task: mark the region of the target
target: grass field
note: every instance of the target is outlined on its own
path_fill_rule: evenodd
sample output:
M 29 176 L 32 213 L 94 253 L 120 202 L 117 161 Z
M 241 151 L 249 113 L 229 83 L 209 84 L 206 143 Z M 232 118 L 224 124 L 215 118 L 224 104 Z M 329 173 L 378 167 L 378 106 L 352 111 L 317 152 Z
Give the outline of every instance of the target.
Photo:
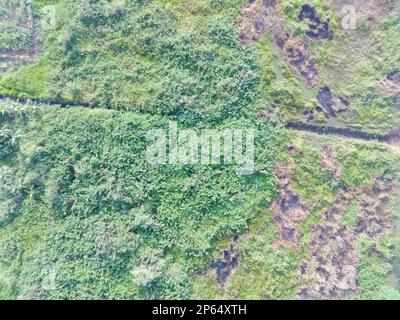
M 400 167 L 399 144 L 291 130 L 284 126 L 288 122 L 352 129 L 367 133 L 385 134 L 399 126 L 400 112 L 399 0 L 388 1 L 377 8 L 373 1 L 356 7 L 358 18 L 355 30 L 343 30 L 340 1 L 300 0 L 265 1 L 213 0 L 53 0 L 12 1 L 0 0 L 0 299 L 400 299 L 398 222 Z M 152 129 L 167 129 L 173 120 L 180 130 L 255 129 L 254 174 L 246 176 L 237 174 L 238 165 L 171 165 L 153 166 L 146 160 L 147 134 Z

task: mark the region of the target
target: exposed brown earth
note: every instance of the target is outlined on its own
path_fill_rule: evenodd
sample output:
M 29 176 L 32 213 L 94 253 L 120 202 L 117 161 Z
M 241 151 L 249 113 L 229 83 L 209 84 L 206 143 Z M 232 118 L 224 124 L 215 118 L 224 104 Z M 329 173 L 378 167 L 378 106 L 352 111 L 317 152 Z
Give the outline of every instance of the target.
M 379 84 L 380 88 L 386 95 L 391 96 L 396 96 L 400 97 L 400 72 L 399 72 L 391 74 L 387 75 L 388 76 L 383 79 L 379 80 Z
M 213 263 L 211 267 L 215 270 L 216 274 L 216 280 L 219 286 L 223 287 L 230 277 L 232 276 L 239 266 L 239 241 L 238 237 L 234 237 L 232 241 L 228 250 L 224 250 L 221 254 L 221 260 L 217 261 L 218 262 Z
M 34 63 L 37 60 L 40 50 L 39 28 L 36 21 L 33 17 L 31 12 L 31 8 L 27 9 L 25 14 L 21 16 L 17 16 L 17 8 L 13 6 L 8 8 L 8 13 L 6 19 L 12 23 L 19 28 L 23 29 L 28 30 L 31 35 L 31 44 L 29 50 L 14 49 L 12 48 L 4 50 L 0 50 L 0 75 L 6 72 L 11 69 L 15 68 L 21 65 Z M 31 6 L 30 2 L 26 2 L 24 6 Z
M 329 29 L 329 20 L 323 22 L 317 15 L 315 8 L 308 4 L 302 5 L 302 8 L 298 18 L 301 20 L 309 20 L 309 29 L 306 33 L 309 38 L 316 40 L 333 40 L 333 35 Z
M 379 19 L 386 16 L 390 14 L 400 14 L 399 5 L 396 5 L 393 1 L 389 0 L 333 0 L 325 0 L 326 3 L 335 7 L 338 11 L 340 13 L 344 5 L 354 5 L 356 15 L 359 20 L 360 18 L 372 23 L 376 23 Z
M 241 42 L 247 44 L 255 43 L 263 34 L 267 33 L 269 29 L 272 29 L 276 42 L 282 51 L 286 62 L 297 77 L 305 81 L 308 87 L 315 87 L 319 81 L 319 74 L 316 66 L 315 57 L 309 52 L 307 42 L 296 38 L 285 31 L 282 14 L 275 0 L 250 0 L 248 4 L 242 10 L 242 17 L 238 25 L 241 31 L 239 37 Z
M 291 121 L 286 124 L 286 128 L 291 130 L 295 130 L 308 132 L 320 135 L 333 135 L 340 136 L 344 138 L 355 139 L 366 141 L 373 141 L 383 143 L 389 146 L 394 149 L 398 149 L 400 146 L 400 128 L 395 128 L 385 134 L 379 134 L 345 128 L 328 126 L 318 125 L 295 121 Z M 266 118 L 265 116 L 260 118 Z
M 390 200 L 396 192 L 397 184 L 395 178 L 387 179 L 381 177 L 375 181 L 371 187 L 357 190 L 343 189 L 339 190 L 334 205 L 323 214 L 320 224 L 313 226 L 311 230 L 311 237 L 308 248 L 310 252 L 310 258 L 301 265 L 300 271 L 304 279 L 310 281 L 310 285 L 305 286 L 299 293 L 300 297 L 304 299 L 331 299 L 340 298 L 357 292 L 357 269 L 360 258 L 355 247 L 357 239 L 364 238 L 375 240 L 391 231 L 389 208 Z M 358 196 L 362 196 L 359 205 L 359 213 L 355 228 L 351 229 L 340 222 L 349 209 L 350 203 Z
M 380 1 L 372 0 L 353 0 L 353 4 L 356 9 L 357 15 L 370 21 L 374 22 L 380 18 L 386 16 L 390 14 L 394 8 L 392 6 L 392 0 L 378 0 Z
M 275 4 L 274 0 L 270 2 L 261 0 L 250 0 L 248 4 L 241 10 L 242 14 L 242 18 L 238 24 L 238 26 L 241 31 L 239 37 L 242 43 L 250 44 L 256 42 L 263 33 L 267 32 L 268 14 L 267 8 L 271 5 Z
M 305 203 L 297 193 L 292 190 L 292 182 L 290 177 L 292 173 L 292 168 L 284 165 L 276 165 L 274 169 L 275 175 L 277 179 L 279 190 L 277 195 L 272 205 L 273 219 L 279 231 L 279 239 L 277 245 L 280 246 L 288 246 L 297 251 L 299 245 L 300 234 L 299 229 L 300 223 L 307 217 L 311 210 L 310 206 Z
M 319 82 L 319 74 L 316 65 L 316 60 L 314 56 L 308 51 L 308 46 L 306 42 L 302 40 L 293 37 L 286 32 L 285 32 L 275 34 L 276 39 L 278 44 L 282 50 L 286 61 L 295 75 L 297 77 L 304 80 L 306 82 L 307 86 L 311 88 L 317 86 Z
M 336 158 L 336 153 L 330 146 L 326 145 L 323 148 L 322 157 L 323 155 L 323 166 L 328 169 L 330 170 L 332 178 L 335 180 L 339 180 L 341 176 L 342 172 L 342 168 L 341 168 L 340 164 L 337 163 Z
M 273 8 L 271 16 L 272 18 L 272 27 L 275 39 L 277 44 L 282 51 L 286 62 L 288 64 L 295 76 L 305 81 L 308 87 L 315 87 L 319 82 L 319 74 L 316 65 L 316 58 L 308 51 L 308 42 L 295 37 L 285 30 L 282 17 L 282 13 L 280 13 L 278 8 Z
M 396 128 L 392 130 L 386 135 L 385 141 L 391 145 L 395 146 L 396 147 L 400 147 L 400 128 Z
M 318 85 L 320 77 L 316 65 L 316 58 L 308 51 L 308 42 L 295 37 L 285 30 L 282 16 L 283 14 L 277 6 L 271 9 L 272 28 L 276 42 L 282 51 L 285 60 L 295 76 L 305 81 L 308 87 L 314 87 Z
M 391 233 L 390 201 L 397 192 L 397 180 L 393 177 L 384 175 L 376 180 L 371 186 L 361 187 L 357 189 L 342 188 L 338 191 L 333 205 L 323 213 L 319 223 L 311 227 L 307 248 L 310 256 L 300 266 L 301 278 L 307 282 L 299 291 L 299 296 L 303 299 L 338 299 L 356 293 L 360 290 L 357 284 L 357 270 L 360 260 L 356 247 L 357 241 L 361 239 L 377 240 L 382 236 Z M 277 165 L 274 169 L 278 184 L 279 190 L 275 200 L 272 205 L 273 219 L 277 227 L 279 234 L 277 245 L 290 247 L 295 250 L 299 249 L 299 243 L 301 236 L 299 232 L 300 225 L 313 209 L 302 200 L 299 195 L 292 190 L 291 176 L 293 169 L 286 165 Z M 343 170 L 336 159 L 336 154 L 332 147 L 325 145 L 322 151 L 322 166 L 331 170 L 333 180 L 339 180 Z M 358 207 L 355 218 L 355 224 L 345 226 L 343 219 L 350 209 L 350 205 L 356 200 Z M 288 155 L 296 154 L 299 149 L 295 146 L 290 146 L 287 150 Z
M 317 96 L 317 100 L 319 104 L 319 106 L 322 110 L 327 118 L 336 117 L 337 113 L 341 113 L 349 111 L 350 103 L 346 98 L 342 97 L 336 97 L 332 94 L 330 88 L 327 86 L 323 86 L 319 91 Z
M 248 4 L 241 9 L 242 17 L 238 24 L 238 27 L 240 31 L 239 38 L 242 43 L 249 44 L 257 42 L 261 35 L 266 33 L 268 31 L 270 19 L 269 16 L 271 12 L 267 9 L 274 7 L 276 4 L 276 0 L 249 0 Z
M 359 257 L 353 243 L 354 241 L 354 234 L 339 222 L 347 211 L 351 201 L 357 193 L 355 190 L 340 190 L 332 207 L 326 211 L 321 220 L 321 223 L 312 227 L 311 232 L 311 238 L 308 248 L 310 252 L 310 259 L 301 265 L 301 273 L 303 278 L 311 282 L 311 284 L 300 290 L 300 297 L 304 299 L 328 299 L 341 297 L 355 292 L 357 288 L 356 283 L 356 267 L 359 261 Z
M 395 178 L 386 180 L 383 177 L 375 181 L 372 187 L 367 190 L 363 195 L 360 205 L 361 209 L 361 216 L 359 217 L 355 231 L 357 235 L 363 235 L 375 240 L 384 234 L 388 234 L 391 230 L 391 226 L 389 214 L 390 202 L 396 191 L 397 185 Z

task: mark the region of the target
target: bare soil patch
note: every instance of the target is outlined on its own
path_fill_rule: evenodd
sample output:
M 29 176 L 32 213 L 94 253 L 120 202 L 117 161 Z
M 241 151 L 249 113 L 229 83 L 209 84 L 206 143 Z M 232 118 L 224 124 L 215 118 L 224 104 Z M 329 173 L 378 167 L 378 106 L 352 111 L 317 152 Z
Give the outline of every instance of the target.
M 319 81 L 319 74 L 316 66 L 315 57 L 309 52 L 307 42 L 294 37 L 285 30 L 282 16 L 276 0 L 249 0 L 248 4 L 242 8 L 242 17 L 238 25 L 241 31 L 239 37 L 241 42 L 247 44 L 255 43 L 260 37 L 271 29 L 274 35 L 276 42 L 282 51 L 286 62 L 293 72 L 295 76 L 305 81 L 308 87 L 315 87 Z
M 216 271 L 216 280 L 219 286 L 222 287 L 227 283 L 228 279 L 232 276 L 239 266 L 239 241 L 238 237 L 234 237 L 230 245 L 229 249 L 221 251 L 221 260 L 215 262 L 210 266 Z
M 9 6 L 7 14 L 5 18 L 7 22 L 9 22 L 21 30 L 26 30 L 30 35 L 30 44 L 28 49 L 11 48 L 7 49 L 0 49 L 0 75 L 21 65 L 30 64 L 36 62 L 41 49 L 38 22 L 33 16 L 30 2 L 25 3 L 26 8 L 23 14 L 17 14 L 17 11 L 22 9 L 15 6 Z
M 288 246 L 295 250 L 297 250 L 299 246 L 300 233 L 299 228 L 301 222 L 307 217 L 311 210 L 310 206 L 305 203 L 297 193 L 292 190 L 292 182 L 290 177 L 292 172 L 292 168 L 284 165 L 276 165 L 274 169 L 275 175 L 277 179 L 279 190 L 275 200 L 272 205 L 273 220 L 277 226 L 279 233 L 279 239 L 277 245 L 280 246 Z
M 332 178 L 335 180 L 339 180 L 341 176 L 342 172 L 342 168 L 341 168 L 340 164 L 337 163 L 336 158 L 336 153 L 330 146 L 326 145 L 323 148 L 322 157 L 323 155 L 323 167 L 324 167 L 330 170 Z
M 362 19 L 374 24 L 381 18 L 386 16 L 390 14 L 399 14 L 399 6 L 394 3 L 394 1 L 388 0 L 329 0 L 325 0 L 326 3 L 335 7 L 338 11 L 340 13 L 344 5 L 352 5 L 354 6 L 357 18 Z
M 302 277 L 311 282 L 298 293 L 302 299 L 333 299 L 343 297 L 358 291 L 357 280 L 357 269 L 360 258 L 356 250 L 356 241 L 361 238 L 376 240 L 382 236 L 391 232 L 390 210 L 390 199 L 396 194 L 397 182 L 394 178 L 379 177 L 371 187 L 361 188 L 357 190 L 345 189 L 339 190 L 334 204 L 323 215 L 319 224 L 312 227 L 311 232 L 311 237 L 308 248 L 310 252 L 310 258 L 302 264 L 300 270 Z M 349 209 L 349 204 L 358 196 L 362 196 L 356 225 L 353 230 L 342 224 L 341 220 Z
M 298 18 L 301 20 L 309 20 L 309 29 L 306 33 L 309 38 L 316 40 L 333 40 L 333 34 L 329 31 L 329 26 L 330 20 L 322 21 L 317 15 L 315 8 L 309 4 L 302 5 L 302 8 Z
M 276 42 L 283 54 L 286 62 L 288 64 L 295 76 L 305 81 L 308 87 L 315 87 L 319 82 L 320 77 L 316 65 L 316 58 L 308 51 L 308 42 L 295 37 L 285 30 L 282 15 L 278 8 L 273 8 L 271 16 L 272 18 L 272 28 Z
M 336 117 L 338 113 L 348 112 L 350 106 L 350 102 L 346 98 L 342 97 L 337 97 L 332 94 L 330 88 L 327 86 L 323 86 L 319 91 L 317 96 L 317 100 L 321 109 L 324 113 L 327 118 Z
M 384 79 L 380 79 L 379 82 L 379 86 L 382 91 L 388 96 L 395 96 L 400 97 L 400 72 L 395 72 L 388 75 Z
M 347 295 L 356 291 L 356 267 L 359 261 L 359 257 L 353 243 L 354 241 L 354 234 L 339 222 L 347 211 L 351 201 L 357 193 L 355 190 L 340 190 L 337 195 L 334 205 L 326 211 L 321 220 L 321 223 L 312 227 L 311 234 L 311 239 L 309 244 L 310 258 L 301 265 L 301 276 L 312 283 L 300 290 L 300 297 L 304 299 L 327 299 L 338 298 Z
M 400 128 L 396 128 L 392 130 L 385 136 L 385 142 L 396 147 L 400 147 Z
M 360 205 L 361 211 L 361 215 L 358 220 L 355 232 L 358 235 L 363 235 L 375 240 L 379 238 L 381 235 L 390 233 L 391 229 L 391 223 L 389 214 L 390 202 L 395 193 L 397 188 L 397 184 L 394 178 L 388 180 L 381 178 L 375 181 L 372 187 L 367 190 L 363 195 Z
M 261 35 L 267 32 L 268 26 L 268 8 L 272 7 L 276 5 L 276 0 L 249 0 L 248 4 L 241 9 L 242 17 L 238 24 L 238 26 L 241 31 L 239 36 L 240 42 L 248 44 L 255 43 L 259 39 Z

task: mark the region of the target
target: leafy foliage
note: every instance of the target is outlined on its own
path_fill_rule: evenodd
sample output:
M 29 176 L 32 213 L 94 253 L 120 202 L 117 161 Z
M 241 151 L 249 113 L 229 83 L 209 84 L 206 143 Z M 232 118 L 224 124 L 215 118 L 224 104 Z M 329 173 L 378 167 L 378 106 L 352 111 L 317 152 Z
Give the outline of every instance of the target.
M 244 0 L 36 0 L 31 7 L 35 23 L 39 23 L 43 6 L 51 4 L 57 7 L 57 27 L 53 30 L 40 30 L 41 48 L 39 60 L 20 67 L 6 60 L 6 73 L 0 77 L 0 94 L 21 98 L 42 100 L 39 106 L 23 100 L 23 104 L 6 100 L 0 100 L 0 299 L 181 299 L 185 298 L 296 299 L 303 281 L 299 275 L 300 263 L 309 258 L 310 230 L 333 203 L 339 188 L 353 189 L 370 186 L 376 178 L 385 174 L 399 176 L 397 151 L 372 143 L 362 143 L 295 132 L 289 134 L 279 126 L 281 121 L 304 119 L 304 115 L 318 110 L 316 98 L 318 88 L 311 89 L 294 76 L 272 34 L 263 35 L 255 45 L 240 44 L 236 25 Z M 308 48 L 315 56 L 322 83 L 330 86 L 333 93 L 351 100 L 350 112 L 328 120 L 322 113 L 316 113 L 313 121 L 377 132 L 386 131 L 398 122 L 398 97 L 384 95 L 376 80 L 400 70 L 398 48 L 399 19 L 392 15 L 378 20 L 375 26 L 362 21 L 351 35 L 340 30 L 338 12 L 323 0 L 310 0 L 320 18 L 328 22 L 335 38 L 331 41 L 307 41 L 309 24 L 297 18 L 304 0 L 279 1 L 284 26 L 297 40 L 308 42 Z M 152 166 L 146 160 L 146 132 L 156 128 L 166 129 L 172 120 L 185 129 L 256 129 L 255 172 L 252 176 L 238 176 L 235 165 L 182 166 L 178 165 Z M 357 280 L 361 293 L 350 298 L 399 299 L 398 285 L 387 284 L 388 275 L 398 272 L 394 266 L 400 257 L 394 235 L 373 241 L 361 239 L 358 249 L 361 258 Z M 269 205 L 277 191 L 272 167 L 277 163 L 293 167 L 292 189 L 313 209 L 302 223 L 299 250 L 276 247 L 277 231 Z M 0 0 L 0 53 L 14 51 L 32 57 L 33 29 L 26 28 L 28 16 L 22 2 Z M 229 244 L 229 239 L 239 235 L 240 239 L 239 265 L 223 289 L 218 285 L 210 265 Z M 326 144 L 333 146 L 342 171 L 340 179 L 332 179 L 332 172 L 322 165 L 321 149 Z M 356 198 L 340 223 L 354 227 L 357 221 L 358 202 Z M 286 149 L 289 143 L 298 149 L 290 156 Z M 275 111 L 265 116 L 272 105 Z
M 16 181 L 22 180 L 19 194 L 7 193 L 7 199 L 16 203 L 12 222 L 5 220 L 0 237 L 0 243 L 8 244 L 8 237 L 13 237 L 14 249 L 4 248 L 2 270 L 7 270 L 18 283 L 15 294 L 22 297 L 61 298 L 189 298 L 190 289 L 189 272 L 204 265 L 212 254 L 216 241 L 244 229 L 254 217 L 254 208 L 270 201 L 275 187 L 270 168 L 282 141 L 278 130 L 266 124 L 258 124 L 256 163 L 256 174 L 250 177 L 237 175 L 235 166 L 214 165 L 206 166 L 152 166 L 145 160 L 146 132 L 154 128 L 169 128 L 167 119 L 156 116 L 146 116 L 129 113 L 81 109 L 63 109 L 47 106 L 42 113 L 15 114 L 13 121 L 4 123 L 2 128 L 20 130 L 20 144 L 24 146 L 18 157 L 4 166 Z M 40 290 L 42 280 L 41 272 L 47 265 L 57 271 L 57 290 Z M 251 126 L 256 124 L 244 119 L 224 123 L 223 127 Z M 21 253 L 21 259 L 7 259 Z

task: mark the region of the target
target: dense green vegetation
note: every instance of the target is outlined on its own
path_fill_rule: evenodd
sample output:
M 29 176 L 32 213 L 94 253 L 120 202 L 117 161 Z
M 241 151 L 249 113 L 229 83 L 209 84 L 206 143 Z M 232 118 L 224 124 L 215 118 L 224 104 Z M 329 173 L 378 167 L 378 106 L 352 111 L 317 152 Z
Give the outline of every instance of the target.
M 219 121 L 227 116 L 239 116 L 254 108 L 259 79 L 253 50 L 238 43 L 237 38 L 238 33 L 231 22 L 238 13 L 239 1 L 212 1 L 177 7 L 151 1 L 67 1 L 59 5 L 63 17 L 57 30 L 51 30 L 46 44 L 47 52 L 42 58 L 41 67 L 35 66 L 4 78 L 0 85 L 5 92 L 24 97 L 39 97 L 57 101 L 67 101 L 112 108 L 169 115 L 191 123 L 206 120 Z M 37 73 L 46 66 L 48 73 L 38 79 Z M 46 82 L 42 90 L 37 90 L 37 80 Z M 188 16 L 181 16 L 185 9 Z M 223 7 L 225 13 L 219 13 Z
M 217 241 L 241 232 L 255 217 L 255 208 L 266 205 L 272 198 L 275 188 L 271 170 L 281 140 L 279 131 L 266 124 L 259 124 L 256 173 L 249 177 L 236 175 L 235 166 L 152 166 L 145 160 L 146 134 L 149 129 L 168 127 L 166 119 L 156 116 L 145 116 L 129 113 L 79 109 L 61 109 L 56 107 L 10 106 L 11 102 L 4 102 L 2 106 L 1 126 L 2 144 L 7 147 L 2 155 L 1 188 L 2 205 L 1 222 L 2 291 L 11 292 L 11 297 L 72 298 L 188 298 L 190 291 L 189 272 L 203 266 L 209 258 Z M 58 289 L 43 292 L 40 288 L 43 276 L 41 272 L 47 266 L 57 269 Z M 239 124 L 226 122 L 223 126 L 230 127 Z M 243 120 L 240 124 L 245 127 L 247 122 Z
M 175 116 L 192 123 L 203 120 L 219 120 L 228 114 L 235 116 L 254 109 L 258 95 L 256 88 L 261 83 L 266 86 L 265 98 L 271 103 L 280 100 L 279 115 L 285 119 L 301 119 L 304 112 L 315 112 L 315 123 L 327 121 L 321 114 L 316 113 L 318 88 L 310 89 L 293 76 L 282 61 L 281 53 L 263 37 L 258 47 L 241 45 L 237 40 L 238 31 L 234 24 L 240 18 L 240 6 L 246 1 L 238 0 L 204 1 L 128 1 L 112 0 L 95 1 L 70 0 L 66 1 L 34 1 L 34 13 L 40 18 L 42 5 L 56 4 L 58 15 L 56 30 L 42 30 L 45 50 L 38 63 L 5 76 L 0 81 L 1 92 L 21 97 L 44 98 L 54 101 L 64 101 L 118 109 L 141 111 Z M 351 102 L 350 112 L 328 120 L 329 124 L 381 132 L 392 128 L 399 120 L 398 96 L 388 95 L 379 87 L 379 81 L 400 69 L 398 48 L 399 30 L 398 16 L 389 12 L 367 23 L 359 17 L 356 30 L 347 31 L 342 29 L 340 12 L 320 0 L 306 2 L 315 6 L 317 16 L 323 21 L 328 21 L 334 40 L 308 41 L 311 53 L 316 57 L 322 85 L 329 85 L 336 96 L 344 97 Z M 305 0 L 287 0 L 280 3 L 286 29 L 299 39 L 307 42 L 308 21 L 299 21 L 299 13 Z M 2 41 L 3 45 L 26 46 L 30 38 L 22 32 L 2 32 L 3 36 L 12 38 Z M 265 74 L 260 80 L 256 62 Z M 399 0 L 391 0 L 391 5 L 400 8 Z M 4 21 L 5 28 L 11 23 Z
M 350 32 L 341 30 L 338 9 L 322 0 L 287 0 L 279 2 L 279 10 L 285 29 L 298 41 L 305 41 L 315 58 L 320 77 L 318 87 L 310 88 L 294 74 L 270 30 L 252 44 L 240 43 L 238 25 L 246 0 L 40 0 L 29 2 L 0 0 L 0 190 L 0 299 L 175 299 L 190 298 L 213 299 L 298 299 L 301 288 L 313 282 L 302 277 L 301 265 L 312 258 L 310 247 L 313 231 L 328 210 L 337 204 L 337 194 L 344 190 L 369 190 L 378 179 L 400 181 L 399 152 L 397 147 L 375 142 L 365 142 L 287 130 L 281 125 L 289 120 L 305 121 L 305 115 L 314 112 L 313 122 L 383 133 L 399 124 L 399 97 L 383 91 L 378 81 L 399 71 L 399 18 L 389 12 L 377 17 L 373 22 L 360 20 L 357 29 Z M 147 132 L 155 128 L 168 129 L 170 121 L 176 121 L 180 129 L 255 129 L 255 172 L 248 176 L 237 175 L 237 165 L 169 165 L 153 166 L 146 160 Z M 355 236 L 357 290 L 344 297 L 352 299 L 400 299 L 400 248 L 398 229 L 399 192 L 389 198 L 392 231 L 375 237 Z M 282 164 L 293 169 L 289 178 L 292 191 L 310 208 L 307 216 L 298 223 L 300 232 L 298 247 L 294 248 L 278 244 L 279 232 L 271 204 L 280 192 L 274 168 Z M 329 85 L 335 97 L 342 96 L 351 102 L 348 112 L 329 119 L 318 110 L 317 93 L 322 85 Z M 334 39 L 313 41 L 307 38 L 308 22 L 298 17 L 304 3 L 312 4 L 318 16 L 328 23 Z M 216 263 L 232 244 L 235 238 L 238 262 L 224 283 L 216 279 Z M 361 216 L 363 195 L 361 191 L 351 201 L 339 224 L 350 232 L 356 230 Z M 54 5 L 57 13 L 55 28 L 40 28 L 40 21 L 45 18 L 47 5 Z M 323 152 L 328 145 L 335 154 L 330 167 L 324 163 Z M 332 164 L 341 168 L 337 178 Z M 15 100 L 2 99 L 3 94 Z

